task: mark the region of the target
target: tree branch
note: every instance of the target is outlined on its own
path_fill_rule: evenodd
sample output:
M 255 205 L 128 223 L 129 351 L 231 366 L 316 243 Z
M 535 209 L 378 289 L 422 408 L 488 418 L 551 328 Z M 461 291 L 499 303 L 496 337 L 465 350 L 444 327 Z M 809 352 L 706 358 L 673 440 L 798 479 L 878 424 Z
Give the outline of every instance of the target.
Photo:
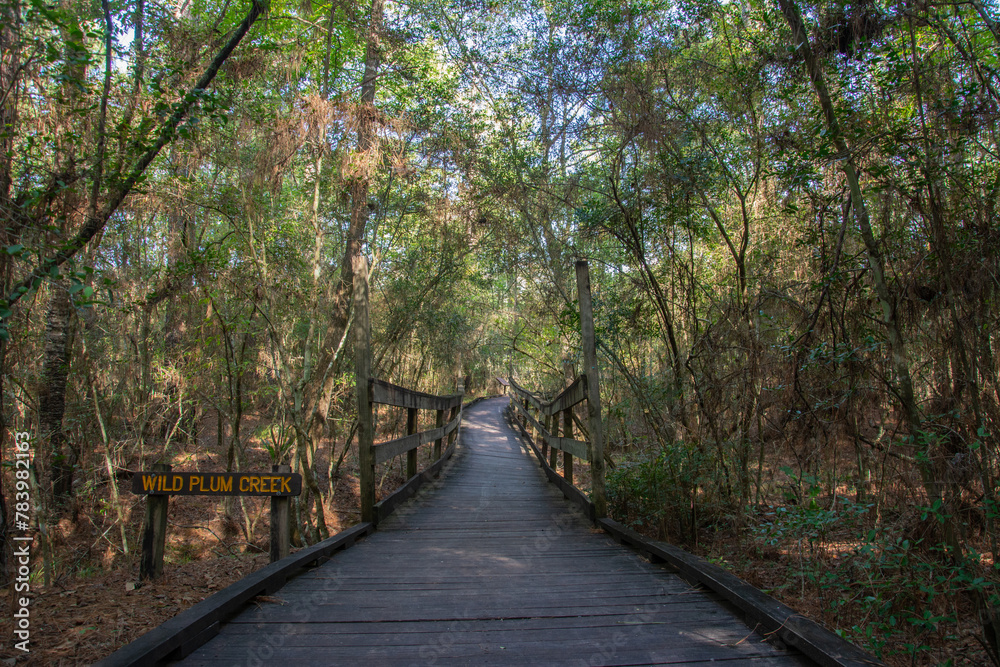
M 254 0 L 248 14 L 193 87 L 176 106 L 174 113 L 161 127 L 156 141 L 136 163 L 128 175 L 112 193 L 103 207 L 89 216 L 80 231 L 53 255 L 42 261 L 25 277 L 16 283 L 6 299 L 8 309 L 25 294 L 38 285 L 44 277 L 70 259 L 104 228 L 110 218 L 141 179 L 145 171 L 163 148 L 175 138 L 177 129 L 210 84 L 222 66 L 266 8 L 268 0 Z M 0 324 L 10 317 L 9 312 L 7 317 L 0 318 Z

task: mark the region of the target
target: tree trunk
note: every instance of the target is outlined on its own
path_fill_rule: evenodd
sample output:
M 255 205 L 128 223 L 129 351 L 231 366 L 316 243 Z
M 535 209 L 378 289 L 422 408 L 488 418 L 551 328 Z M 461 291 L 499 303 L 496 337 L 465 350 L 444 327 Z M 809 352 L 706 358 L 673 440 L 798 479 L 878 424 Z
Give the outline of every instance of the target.
M 849 186 L 853 210 L 867 251 L 868 261 L 882 313 L 892 354 L 892 361 L 895 377 L 893 392 L 898 398 L 909 426 L 915 435 L 921 428 L 922 420 L 915 401 L 906 347 L 897 321 L 893 304 L 886 279 L 883 260 L 871 226 L 867 205 L 861 189 L 855 159 L 842 133 L 831 95 L 827 86 L 819 63 L 811 49 L 797 4 L 792 0 L 779 0 L 779 5 L 792 30 L 794 45 L 802 54 L 835 147 L 845 157 L 843 169 Z
M 39 388 L 39 425 L 41 441 L 48 444 L 44 450 L 51 481 L 51 491 L 56 504 L 64 504 L 72 494 L 73 473 L 78 457 L 78 451 L 66 439 L 62 424 L 65 410 L 65 393 L 71 357 L 73 330 L 73 309 L 70 296 L 64 285 L 57 282 L 52 284 L 48 309 L 46 315 L 46 326 L 44 340 L 44 358 L 42 372 L 42 382 Z
M 39 388 L 39 424 L 41 441 L 46 444 L 45 453 L 51 493 L 55 506 L 64 505 L 72 495 L 73 473 L 79 454 L 66 439 L 62 424 L 65 410 L 65 396 L 72 351 L 73 304 L 65 279 L 51 282 L 45 329 L 42 369 L 42 382 Z M 62 27 L 66 48 L 62 73 L 64 80 L 58 95 L 60 117 L 57 122 L 61 131 L 56 142 L 55 173 L 67 183 L 58 193 L 56 217 L 62 235 L 73 228 L 82 211 L 84 199 L 79 189 L 82 184 L 77 180 L 78 140 L 73 133 L 72 119 L 80 110 L 80 86 L 87 76 L 87 51 L 83 44 L 72 40 L 68 27 Z M 74 27 L 79 27 L 79 18 L 73 16 Z
M 889 389 L 897 398 L 910 431 L 910 435 L 919 451 L 916 460 L 929 503 L 942 505 L 946 502 L 943 485 L 935 473 L 931 451 L 932 441 L 923 434 L 923 421 L 915 400 L 906 346 L 898 322 L 886 279 L 882 256 L 871 226 L 867 206 L 861 188 L 855 158 L 842 132 L 832 99 L 819 63 L 811 49 L 797 4 L 792 0 L 779 0 L 779 6 L 792 30 L 794 45 L 801 53 L 824 115 L 831 139 L 838 152 L 845 157 L 843 169 L 849 186 L 852 206 L 867 252 L 869 265 L 882 311 L 882 317 L 891 351 L 894 378 Z M 959 553 L 957 535 L 952 521 L 946 521 L 943 527 L 945 540 L 955 553 Z
M 8 247 L 16 243 L 20 236 L 21 223 L 12 213 L 11 193 L 13 180 L 12 169 L 14 134 L 16 128 L 19 91 L 15 81 L 20 61 L 20 7 L 17 1 L 0 3 L 0 91 L 9 91 L 7 100 L 0 104 L 0 247 Z M 7 513 L 5 499 L 7 495 L 2 485 L 3 476 L 0 476 L 0 580 L 8 581 L 9 562 Z M 6 337 L 0 335 L 0 457 L 6 448 L 5 438 L 9 430 L 3 398 L 5 394 L 3 380 L 7 373 L 6 360 Z M 11 277 L 11 257 L 5 252 L 0 252 L 0 294 L 7 294 Z
M 383 0 L 372 0 L 365 64 L 358 110 L 358 146 L 351 161 L 354 172 L 351 176 L 351 213 L 344 253 L 341 263 L 340 277 L 333 294 L 328 325 L 324 337 L 325 345 L 319 356 L 307 395 L 311 395 L 309 402 L 308 436 L 314 447 L 320 442 L 325 430 L 326 418 L 336 387 L 333 367 L 343 347 L 349 322 L 349 308 L 353 293 L 353 258 L 360 256 L 363 241 L 370 213 L 369 202 L 370 181 L 381 161 L 378 132 L 379 124 L 378 113 L 374 104 L 382 55 L 381 40 L 384 19 Z M 321 502 L 316 502 L 321 530 L 325 530 Z

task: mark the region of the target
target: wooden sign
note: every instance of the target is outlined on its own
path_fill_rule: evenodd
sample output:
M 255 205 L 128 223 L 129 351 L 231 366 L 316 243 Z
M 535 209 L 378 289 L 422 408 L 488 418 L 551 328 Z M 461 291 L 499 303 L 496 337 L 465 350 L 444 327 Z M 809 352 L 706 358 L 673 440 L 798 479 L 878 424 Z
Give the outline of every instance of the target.
M 230 495 L 284 497 L 301 495 L 302 482 L 301 475 L 296 473 L 208 473 L 144 471 L 134 473 L 132 480 L 132 493 L 147 495 Z

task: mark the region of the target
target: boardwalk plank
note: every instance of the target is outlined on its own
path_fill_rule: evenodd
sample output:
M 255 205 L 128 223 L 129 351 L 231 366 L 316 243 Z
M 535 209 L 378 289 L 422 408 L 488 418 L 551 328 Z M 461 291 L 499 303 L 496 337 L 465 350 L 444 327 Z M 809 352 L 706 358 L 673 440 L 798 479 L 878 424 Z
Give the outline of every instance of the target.
M 356 606 L 319 606 L 311 608 L 300 616 L 304 622 L 325 622 L 334 623 L 346 618 L 358 621 L 390 623 L 444 619 L 449 620 L 484 620 L 514 618 L 553 618 L 599 616 L 610 614 L 634 615 L 637 619 L 653 615 L 663 608 L 650 610 L 644 606 L 628 605 L 605 605 L 598 607 L 562 606 L 552 605 L 548 606 L 474 605 L 457 601 L 449 605 L 423 605 L 419 607 L 394 605 L 364 607 Z M 247 611 L 244 618 L 249 621 L 269 621 L 278 622 L 290 618 L 294 619 L 294 609 L 279 609 L 272 611 Z M 682 613 L 686 616 L 698 618 L 697 614 L 713 615 L 721 605 L 708 600 L 701 606 L 672 609 L 672 613 Z M 739 627 L 746 628 L 741 622 Z
M 449 642 L 455 644 L 479 644 L 486 642 L 501 645 L 513 644 L 548 643 L 556 630 L 562 639 L 582 643 L 593 639 L 593 626 L 557 627 L 531 627 L 509 628 L 501 622 L 472 624 L 467 622 L 463 624 L 449 623 L 448 627 L 427 628 L 419 632 L 403 631 L 396 627 L 392 633 L 378 632 L 380 646 L 422 646 L 443 630 L 451 634 Z M 679 644 L 689 637 L 707 638 L 725 645 L 734 645 L 744 639 L 748 633 L 745 628 L 737 632 L 732 623 L 721 617 L 716 623 L 705 625 L 691 622 L 659 625 L 654 627 L 659 640 L 671 640 Z M 263 632 L 282 631 L 282 646 L 293 647 L 324 646 L 336 647 L 366 646 L 372 643 L 371 633 L 353 632 L 322 632 L 322 627 L 297 627 L 290 631 L 264 627 Z M 230 632 L 225 635 L 225 651 L 237 646 L 259 645 L 262 634 L 258 633 Z M 635 626 L 618 625 L 617 629 L 630 640 L 632 645 L 654 629 L 651 625 Z M 433 623 L 439 627 L 443 623 Z
M 564 629 L 629 628 L 640 624 L 648 629 L 660 626 L 695 625 L 701 627 L 705 621 L 675 614 L 650 615 L 637 622 L 634 616 L 626 614 L 610 614 L 601 616 L 549 618 L 473 620 L 447 620 L 400 622 L 391 625 L 392 634 L 413 634 L 447 632 L 488 632 L 498 630 L 517 632 L 528 630 L 551 631 Z M 225 626 L 223 633 L 235 635 L 246 634 L 254 635 L 279 630 L 285 635 L 306 634 L 345 634 L 349 635 L 386 634 L 386 624 L 352 621 L 334 623 L 290 624 L 284 627 L 283 622 L 230 623 Z M 745 627 L 732 624 L 729 616 L 721 609 L 713 623 L 726 623 L 736 635 L 744 636 L 748 631 Z
M 187 664 L 218 666 L 220 661 L 229 664 L 236 658 L 248 659 L 257 654 L 268 664 L 276 662 L 299 664 L 336 664 L 385 666 L 398 665 L 459 664 L 476 666 L 490 664 L 521 665 L 551 664 L 556 665 L 616 665 L 627 664 L 668 665 L 729 664 L 729 658 L 771 659 L 765 662 L 750 661 L 742 664 L 757 665 L 791 665 L 796 658 L 788 655 L 768 655 L 752 645 L 744 644 L 728 647 L 691 644 L 673 649 L 664 647 L 651 648 L 618 647 L 611 643 L 607 645 L 588 643 L 578 645 L 576 651 L 568 652 L 555 641 L 522 644 L 515 641 L 509 645 L 430 644 L 418 647 L 371 646 L 363 647 L 332 647 L 324 646 L 298 647 L 261 645 L 254 647 L 236 647 L 233 651 L 213 656 L 194 655 Z

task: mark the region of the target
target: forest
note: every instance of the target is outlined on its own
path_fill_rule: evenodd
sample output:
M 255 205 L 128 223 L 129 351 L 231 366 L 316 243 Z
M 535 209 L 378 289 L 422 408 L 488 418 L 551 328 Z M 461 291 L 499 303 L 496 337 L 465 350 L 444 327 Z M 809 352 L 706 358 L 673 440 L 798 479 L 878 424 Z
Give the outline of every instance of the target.
M 129 490 L 131 472 L 170 462 L 175 470 L 238 471 L 289 463 L 303 477 L 303 493 L 292 503 L 293 545 L 310 545 L 359 520 L 352 321 L 354 258 L 369 260 L 374 376 L 430 393 L 496 394 L 498 376 L 555 395 L 582 365 L 573 262 L 589 260 L 602 382 L 609 514 L 623 524 L 706 556 L 893 665 L 1000 664 L 1000 492 L 1000 135 L 1000 9 L 988 0 L 749 0 L 175 0 L 4 0 L 0 5 L 0 484 L 0 577 L 13 596 L 15 515 L 31 496 L 34 592 L 55 595 L 113 571 L 135 578 L 143 505 Z M 233 566 L 266 550 L 266 506 L 249 497 L 182 507 L 167 564 Z M 30 434 L 31 494 L 16 496 L 17 432 Z M 126 625 L 93 645 L 106 654 L 136 634 Z M 406 414 L 380 413 L 381 433 L 401 432 Z M 54 631 L 57 643 L 98 629 L 86 623 Z M 398 483 L 400 463 L 384 463 L 379 484 Z

